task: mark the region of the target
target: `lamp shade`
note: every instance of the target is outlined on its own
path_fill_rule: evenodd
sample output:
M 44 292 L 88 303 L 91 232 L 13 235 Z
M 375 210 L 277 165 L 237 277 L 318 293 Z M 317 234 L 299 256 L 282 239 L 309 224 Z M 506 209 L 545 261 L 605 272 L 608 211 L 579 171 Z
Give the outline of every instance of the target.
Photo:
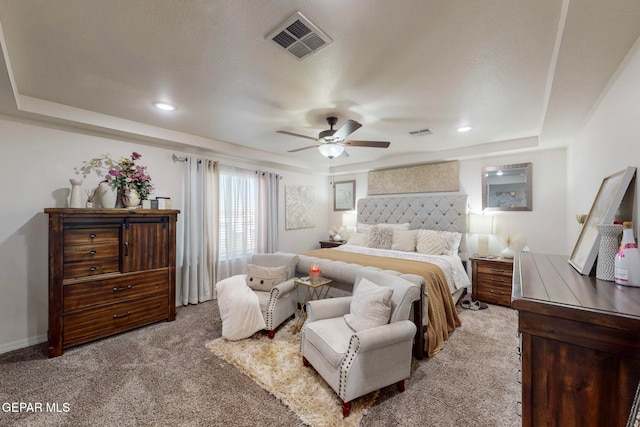
M 471 214 L 469 220 L 469 232 L 476 234 L 493 234 L 493 215 L 483 215 Z
M 332 159 L 342 154 L 344 150 L 344 147 L 335 143 L 325 143 L 318 146 L 320 153 L 327 158 Z

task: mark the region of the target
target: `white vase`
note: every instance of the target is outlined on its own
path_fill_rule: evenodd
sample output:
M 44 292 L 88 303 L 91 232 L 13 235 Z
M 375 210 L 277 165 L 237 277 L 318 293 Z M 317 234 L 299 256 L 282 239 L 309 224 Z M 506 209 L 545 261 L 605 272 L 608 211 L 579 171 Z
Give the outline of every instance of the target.
M 623 225 L 619 224 L 598 224 L 597 228 L 600 235 L 600 243 L 596 266 L 596 278 L 602 280 L 614 282 L 615 278 L 615 258 L 619 248 L 620 242 L 620 236 L 623 231 Z
M 106 182 L 101 182 L 99 185 L 99 190 L 100 200 L 102 208 L 107 209 L 114 209 L 116 205 L 117 199 L 117 191 L 112 187 L 110 183 Z
M 128 190 L 123 189 L 123 194 L 122 198 L 124 207 L 130 209 L 138 207 L 140 205 L 141 199 L 137 190 L 133 188 L 129 188 Z
M 507 259 L 513 259 L 514 257 L 514 251 L 508 246 L 501 251 L 501 257 Z
M 71 187 L 72 185 L 69 200 L 69 208 L 81 208 L 83 207 L 82 203 L 82 199 L 80 191 L 81 189 L 80 187 L 83 181 L 84 180 L 78 179 L 70 179 Z

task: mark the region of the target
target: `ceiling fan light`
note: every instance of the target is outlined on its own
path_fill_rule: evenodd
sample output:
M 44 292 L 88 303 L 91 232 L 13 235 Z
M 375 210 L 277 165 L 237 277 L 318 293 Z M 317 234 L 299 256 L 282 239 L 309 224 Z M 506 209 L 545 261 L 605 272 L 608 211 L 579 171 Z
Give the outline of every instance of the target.
M 333 143 L 326 143 L 319 146 L 318 145 L 318 149 L 322 155 L 330 159 L 337 157 L 344 152 L 344 146 Z

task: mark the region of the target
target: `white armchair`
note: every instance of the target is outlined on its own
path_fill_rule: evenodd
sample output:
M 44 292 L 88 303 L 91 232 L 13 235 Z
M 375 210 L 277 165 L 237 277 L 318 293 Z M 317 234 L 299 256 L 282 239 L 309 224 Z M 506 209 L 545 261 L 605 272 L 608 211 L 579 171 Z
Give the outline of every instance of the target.
M 350 412 L 352 400 L 356 398 L 389 385 L 396 384 L 400 391 L 404 391 L 404 380 L 409 377 L 411 372 L 412 344 L 417 328 L 409 319 L 412 303 L 420 298 L 420 287 L 402 278 L 363 267 L 356 277 L 353 294 L 356 297 L 361 280 L 365 278 L 379 286 L 390 288 L 394 291 L 391 296 L 391 311 L 388 323 L 356 332 L 349 325 L 344 315 L 350 313 L 353 296 L 311 301 L 307 305 L 308 318 L 301 332 L 301 349 L 304 366 L 312 365 L 338 395 L 342 401 L 343 416 L 347 417 Z
M 258 298 L 260 306 L 266 325 L 265 329 L 271 339 L 275 336 L 276 328 L 286 320 L 295 314 L 298 301 L 297 293 L 295 292 L 294 277 L 298 260 L 298 256 L 294 254 L 284 253 L 259 254 L 253 255 L 252 260 L 253 264 L 265 267 L 276 267 L 284 265 L 288 266 L 287 280 L 275 286 L 270 292 L 254 291 Z

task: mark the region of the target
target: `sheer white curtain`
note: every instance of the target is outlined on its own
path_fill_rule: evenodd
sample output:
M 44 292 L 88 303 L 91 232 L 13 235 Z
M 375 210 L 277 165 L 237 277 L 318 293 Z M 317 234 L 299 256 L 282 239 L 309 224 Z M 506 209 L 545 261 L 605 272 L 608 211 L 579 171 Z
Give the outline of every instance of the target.
M 217 164 L 211 160 L 189 157 L 185 163 L 184 198 L 184 205 L 182 211 L 182 221 L 177 222 L 182 225 L 182 232 L 183 244 L 180 269 L 180 273 L 177 278 L 177 299 L 183 305 L 200 303 L 212 299 L 214 294 L 213 287 L 215 283 L 217 259 L 218 255 L 218 230 L 216 220 L 218 216 L 218 186 L 219 176 Z
M 243 169 L 225 165 L 220 165 L 219 206 L 219 253 L 217 274 L 216 281 L 235 275 L 245 273 L 248 259 L 257 252 L 256 235 L 256 208 L 258 201 L 258 175 L 255 171 Z
M 257 216 L 257 253 L 272 253 L 278 251 L 278 221 L 279 185 L 280 175 L 262 171 L 258 171 L 259 189 L 258 199 L 259 197 Z

